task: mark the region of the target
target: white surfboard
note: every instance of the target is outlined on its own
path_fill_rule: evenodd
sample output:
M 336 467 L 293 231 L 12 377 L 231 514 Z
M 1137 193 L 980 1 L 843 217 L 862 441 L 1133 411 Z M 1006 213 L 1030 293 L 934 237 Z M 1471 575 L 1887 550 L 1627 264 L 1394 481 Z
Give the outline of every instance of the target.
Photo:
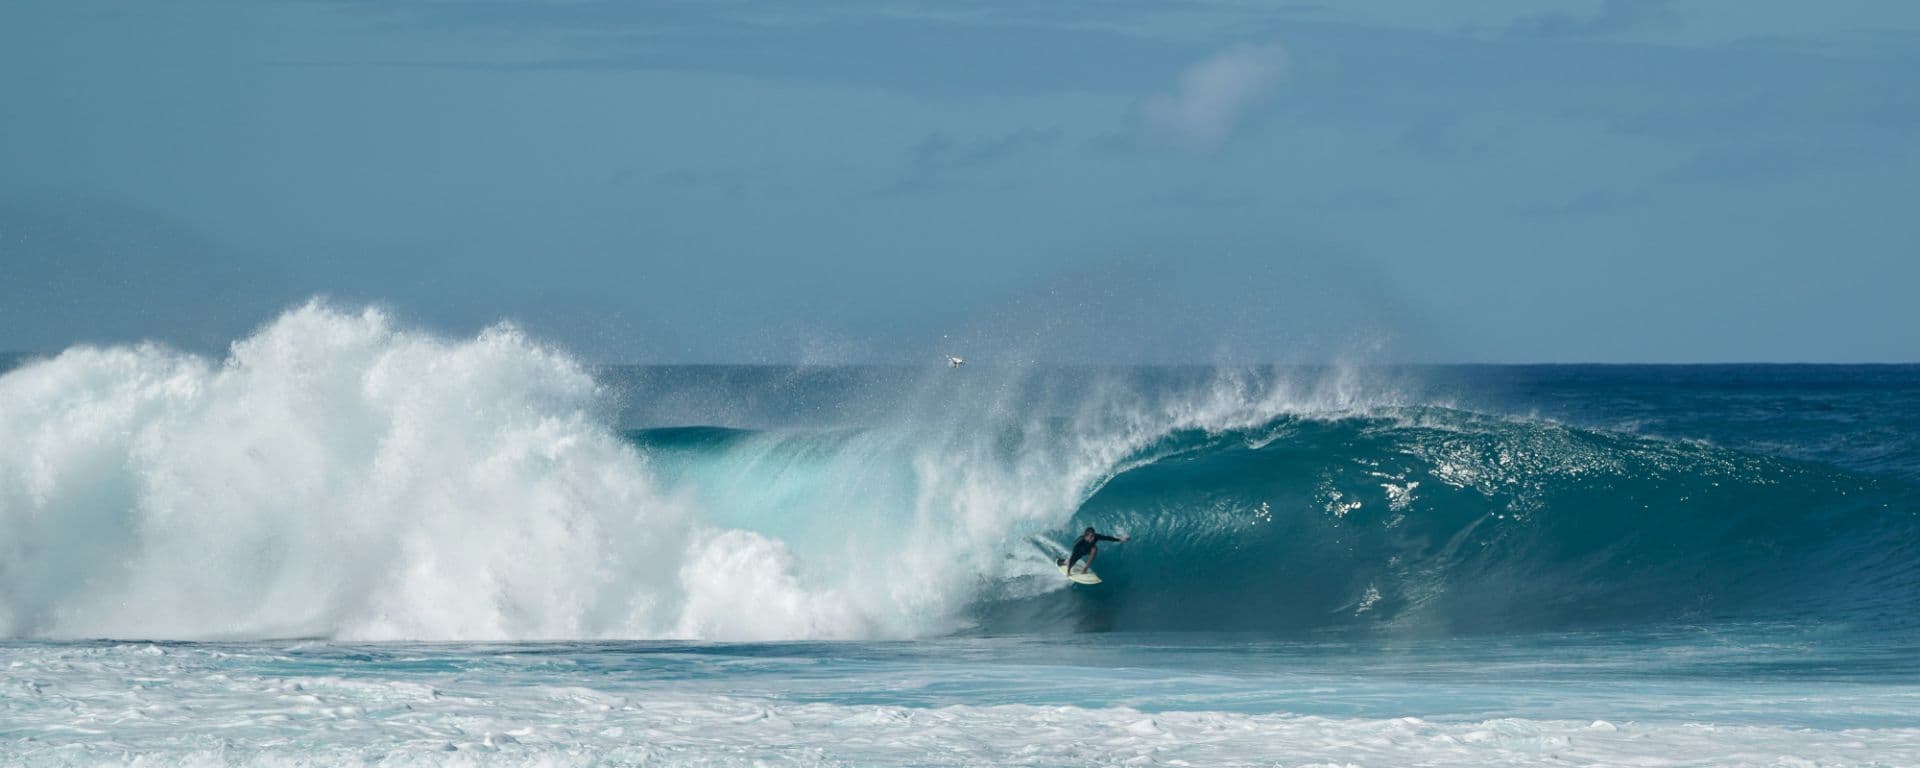
M 1083 571 L 1076 571 L 1069 573 L 1066 565 L 1058 565 L 1058 569 L 1071 580 L 1076 583 L 1089 585 L 1102 583 L 1100 577 L 1089 570 Z

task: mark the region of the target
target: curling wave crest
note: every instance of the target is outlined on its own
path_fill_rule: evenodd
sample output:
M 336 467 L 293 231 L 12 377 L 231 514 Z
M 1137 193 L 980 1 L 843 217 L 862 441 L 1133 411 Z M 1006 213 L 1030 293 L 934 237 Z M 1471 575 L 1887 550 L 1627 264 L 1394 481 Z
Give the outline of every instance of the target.
M 624 388 L 506 324 L 460 340 L 407 329 L 379 310 L 345 311 L 316 301 L 285 313 L 216 360 L 153 346 L 75 348 L 0 376 L 0 637 L 455 639 L 691 638 L 721 640 L 914 637 L 972 631 L 1203 630 L 1310 631 L 1338 628 L 1449 634 L 1786 614 L 1899 624 L 1920 604 L 1914 515 L 1920 496 L 1908 480 L 1811 461 L 1449 407 L 1375 370 L 1090 372 L 1068 385 L 1033 371 L 916 372 L 877 395 L 862 414 L 813 419 L 795 405 L 790 423 L 727 428 L 727 401 L 752 399 L 721 371 L 694 375 L 709 404 L 677 419 L 631 417 L 677 396 L 649 384 Z M 1068 589 L 1051 562 L 1060 544 L 1084 524 L 1136 537 L 1099 561 L 1102 589 Z M 790 404 L 842 373 L 773 383 Z

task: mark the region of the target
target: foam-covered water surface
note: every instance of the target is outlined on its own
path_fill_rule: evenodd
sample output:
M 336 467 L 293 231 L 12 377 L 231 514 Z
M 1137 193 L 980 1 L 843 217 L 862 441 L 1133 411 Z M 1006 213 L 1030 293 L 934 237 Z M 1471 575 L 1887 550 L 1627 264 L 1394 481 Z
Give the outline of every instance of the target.
M 73 643 L 0 646 L 9 682 L 0 695 L 0 752 L 10 764 L 77 764 L 124 760 L 148 764 L 749 764 L 760 762 L 836 765 L 1130 763 L 1177 765 L 1614 765 L 1631 763 L 1745 765 L 1898 765 L 1920 760 L 1920 678 L 1912 648 L 1890 640 L 1835 646 L 1829 632 L 1778 626 L 1623 635 L 1615 633 L 1410 642 L 1347 640 L 1292 642 L 1240 636 L 1138 635 L 956 638 L 917 642 L 719 645 L 700 643 L 389 644 L 277 643 Z

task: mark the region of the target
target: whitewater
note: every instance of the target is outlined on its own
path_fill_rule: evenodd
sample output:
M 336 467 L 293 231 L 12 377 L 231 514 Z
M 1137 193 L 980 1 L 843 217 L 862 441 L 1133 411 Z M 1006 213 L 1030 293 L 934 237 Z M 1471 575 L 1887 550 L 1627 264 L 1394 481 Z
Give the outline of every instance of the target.
M 12 363 L 0 385 L 0 762 L 49 765 L 424 764 L 1912 765 L 1920 761 L 1920 668 L 1913 616 L 1920 605 L 1920 369 L 1909 367 L 1286 367 L 1084 368 L 930 362 L 927 366 L 592 366 L 505 323 L 462 339 L 413 328 L 384 311 L 314 302 L 287 311 L 216 357 L 149 345 L 84 346 Z M 1100 588 L 1069 587 L 1051 558 L 1084 525 L 1134 538 L 1102 549 Z

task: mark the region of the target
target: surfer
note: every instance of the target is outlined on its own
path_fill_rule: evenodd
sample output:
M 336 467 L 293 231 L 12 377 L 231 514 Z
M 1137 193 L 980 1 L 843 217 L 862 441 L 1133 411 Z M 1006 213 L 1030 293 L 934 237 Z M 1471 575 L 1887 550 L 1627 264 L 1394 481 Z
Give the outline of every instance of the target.
M 1101 541 L 1124 542 L 1131 538 L 1126 535 L 1117 537 L 1100 534 L 1092 527 L 1088 527 L 1075 542 L 1070 556 L 1057 564 L 1065 566 L 1070 574 L 1073 570 L 1073 566 L 1084 557 L 1087 562 L 1083 572 L 1091 570 L 1091 566 L 1097 553 L 1097 544 Z

